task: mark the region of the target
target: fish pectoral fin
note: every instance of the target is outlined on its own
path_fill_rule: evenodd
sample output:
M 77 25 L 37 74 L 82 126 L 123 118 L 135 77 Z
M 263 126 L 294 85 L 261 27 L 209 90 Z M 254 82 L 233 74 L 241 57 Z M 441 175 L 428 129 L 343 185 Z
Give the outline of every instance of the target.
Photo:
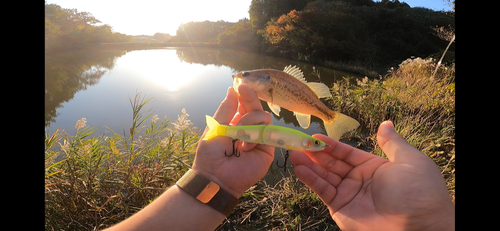
M 330 90 L 325 84 L 317 82 L 308 82 L 307 84 L 318 96 L 318 98 L 332 97 Z
M 294 112 L 298 122 L 299 122 L 299 124 L 302 128 L 307 129 L 309 127 L 310 123 L 310 119 L 311 115 Z
M 269 102 L 267 102 L 268 105 L 271 110 L 275 115 L 279 116 L 281 108 L 279 108 L 281 107 L 277 105 Z

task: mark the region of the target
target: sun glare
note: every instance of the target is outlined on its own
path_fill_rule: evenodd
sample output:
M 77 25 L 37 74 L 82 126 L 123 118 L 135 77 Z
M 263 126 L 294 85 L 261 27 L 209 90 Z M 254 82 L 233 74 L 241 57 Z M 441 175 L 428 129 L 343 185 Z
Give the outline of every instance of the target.
M 137 57 L 134 65 L 141 67 L 141 72 L 144 73 L 140 77 L 145 80 L 151 82 L 156 86 L 170 92 L 176 92 L 189 85 L 195 78 L 199 77 L 200 68 L 196 65 L 191 65 L 180 61 L 176 55 L 168 55 L 168 52 L 177 52 L 174 50 L 158 50 L 154 52 L 148 52 L 148 59 Z

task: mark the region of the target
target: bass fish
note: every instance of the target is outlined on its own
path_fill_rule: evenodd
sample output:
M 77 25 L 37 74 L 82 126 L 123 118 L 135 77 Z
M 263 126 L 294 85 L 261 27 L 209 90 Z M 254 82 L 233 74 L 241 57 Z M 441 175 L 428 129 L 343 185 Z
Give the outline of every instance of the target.
M 309 127 L 311 114 L 323 120 L 326 130 L 328 136 L 337 140 L 345 133 L 358 127 L 359 122 L 348 116 L 330 109 L 325 104 L 321 102 L 320 98 L 332 97 L 330 90 L 325 84 L 316 82 L 307 82 L 302 72 L 298 67 L 289 65 L 282 71 L 270 69 L 263 69 L 244 71 L 232 76 L 234 89 L 238 89 L 239 85 L 243 84 L 248 86 L 255 91 L 260 99 L 266 102 L 273 113 L 279 116 L 281 107 L 285 108 L 294 113 L 300 126 L 305 129 Z
M 237 139 L 241 142 L 249 142 L 269 145 L 289 150 L 297 150 L 320 151 L 324 149 L 327 144 L 320 140 L 299 131 L 290 128 L 274 125 L 254 125 L 234 126 L 220 125 L 213 117 L 206 115 L 206 121 L 208 128 L 208 130 L 202 140 L 209 140 L 217 136 L 225 136 Z

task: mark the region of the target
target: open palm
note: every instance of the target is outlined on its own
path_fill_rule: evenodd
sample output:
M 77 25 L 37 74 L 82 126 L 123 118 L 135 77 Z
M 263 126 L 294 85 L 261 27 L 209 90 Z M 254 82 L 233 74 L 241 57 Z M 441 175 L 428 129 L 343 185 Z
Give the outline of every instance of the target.
M 438 169 L 432 160 L 409 144 L 399 135 L 395 132 L 392 122 L 383 122 L 380 127 L 377 136 L 378 143 L 387 156 L 388 160 L 382 158 L 339 142 L 323 135 L 313 135 L 331 146 L 320 152 L 309 152 L 295 151 L 290 153 L 290 160 L 295 166 L 295 173 L 297 177 L 319 195 L 328 208 L 332 217 L 342 230 L 415 230 L 443 228 L 454 229 L 454 206 L 450 199 L 443 179 Z
M 225 157 L 225 151 L 229 156 L 232 152 L 232 139 L 228 137 L 216 137 L 209 140 L 201 140 L 198 146 L 193 168 L 218 184 L 233 194 L 235 197 L 239 197 L 243 192 L 264 177 L 268 169 L 274 158 L 274 147 L 268 145 L 247 143 L 236 143 L 238 146 L 239 157 Z M 221 104 L 213 117 L 221 124 L 226 125 L 251 125 L 264 124 L 268 125 L 272 124 L 272 119 L 270 114 L 264 111 L 260 102 L 255 92 L 246 86 L 242 85 L 238 88 L 239 96 L 232 87 L 228 89 L 227 96 Z

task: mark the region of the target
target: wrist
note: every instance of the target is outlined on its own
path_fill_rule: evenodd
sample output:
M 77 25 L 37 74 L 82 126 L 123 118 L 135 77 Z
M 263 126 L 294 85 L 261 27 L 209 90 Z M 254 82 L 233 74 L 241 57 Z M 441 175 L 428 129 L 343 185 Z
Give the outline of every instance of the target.
M 195 163 L 192 167 L 192 169 L 204 176 L 206 178 L 220 186 L 220 188 L 224 189 L 225 190 L 235 197 L 237 198 L 241 197 L 241 195 L 245 192 L 239 192 L 239 191 L 234 189 L 229 185 L 225 183 L 213 174 L 209 172 L 197 167 Z
M 230 214 L 238 203 L 238 197 L 236 197 L 226 190 L 222 188 L 215 182 L 195 170 L 191 169 L 182 176 L 176 183 L 177 187 L 178 187 L 188 194 L 195 198 L 200 202 L 209 206 L 226 216 L 227 218 Z

